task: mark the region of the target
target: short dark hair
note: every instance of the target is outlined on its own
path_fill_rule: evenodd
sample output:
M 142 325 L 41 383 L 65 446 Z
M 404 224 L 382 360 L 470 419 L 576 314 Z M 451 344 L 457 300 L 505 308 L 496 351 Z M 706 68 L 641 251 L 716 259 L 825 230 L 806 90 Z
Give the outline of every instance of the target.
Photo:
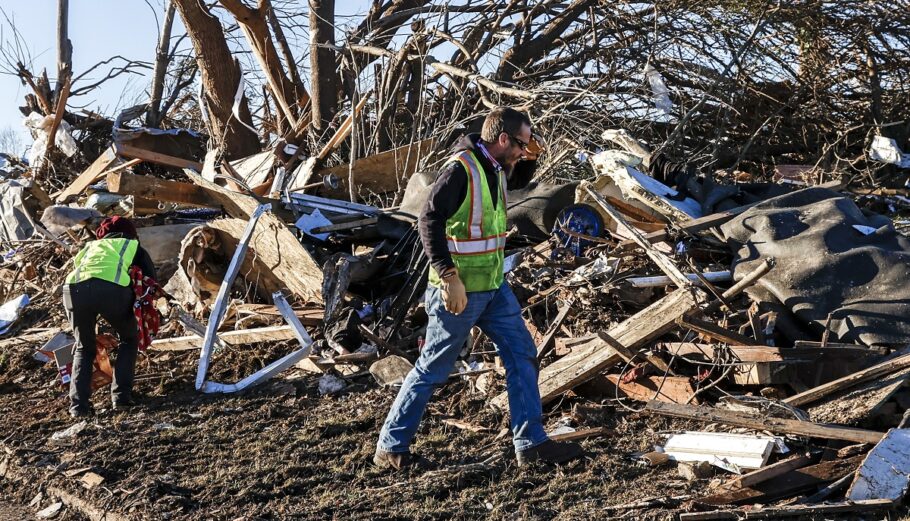
M 531 121 L 527 115 L 510 107 L 496 107 L 487 116 L 484 121 L 481 134 L 481 138 L 485 141 L 491 143 L 496 141 L 501 133 L 505 132 L 511 136 L 515 136 L 520 132 L 522 125 L 526 125 L 531 126 Z

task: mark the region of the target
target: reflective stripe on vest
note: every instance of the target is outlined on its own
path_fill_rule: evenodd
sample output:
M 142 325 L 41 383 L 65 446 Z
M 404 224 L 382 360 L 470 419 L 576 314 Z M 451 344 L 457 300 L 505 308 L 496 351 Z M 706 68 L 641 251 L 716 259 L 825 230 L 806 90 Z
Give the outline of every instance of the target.
M 499 249 L 504 249 L 506 242 L 506 234 L 498 235 L 500 236 L 478 239 L 457 239 L 449 237 L 447 239 L 448 247 L 450 252 L 461 255 L 473 255 L 493 252 Z
M 127 268 L 132 262 L 138 248 L 138 241 L 119 238 L 117 239 L 102 239 L 90 242 L 79 252 L 74 260 L 74 270 L 67 276 L 66 284 L 78 283 L 91 278 L 96 278 L 117 284 L 121 286 L 128 286 L 130 282 Z
M 471 239 L 479 239 L 483 237 L 483 228 L 482 224 L 483 208 L 483 200 L 481 190 L 482 185 L 481 176 L 484 175 L 479 164 L 475 158 L 469 154 L 462 153 L 457 156 L 458 161 L 462 164 L 470 176 L 472 181 L 468 183 L 468 196 L 471 202 L 468 225 L 469 235 Z

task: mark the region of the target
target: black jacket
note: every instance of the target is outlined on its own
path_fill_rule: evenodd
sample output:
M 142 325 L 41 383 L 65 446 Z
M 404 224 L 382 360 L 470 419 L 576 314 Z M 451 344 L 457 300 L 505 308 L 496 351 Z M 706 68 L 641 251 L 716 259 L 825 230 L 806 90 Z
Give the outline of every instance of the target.
M 432 266 L 438 272 L 455 265 L 448 250 L 445 231 L 446 221 L 454 215 L 466 196 L 467 190 L 467 172 L 459 162 L 450 162 L 439 172 L 419 217 L 418 227 L 421 241 Z M 498 200 L 497 193 L 499 189 L 499 172 L 487 158 L 476 146 L 480 139 L 479 134 L 469 134 L 458 141 L 452 150 L 452 154 L 467 150 L 474 150 L 487 178 L 487 183 L 491 192 L 494 208 Z M 522 188 L 527 185 L 533 172 L 533 168 L 516 168 L 514 172 L 506 170 L 507 190 Z

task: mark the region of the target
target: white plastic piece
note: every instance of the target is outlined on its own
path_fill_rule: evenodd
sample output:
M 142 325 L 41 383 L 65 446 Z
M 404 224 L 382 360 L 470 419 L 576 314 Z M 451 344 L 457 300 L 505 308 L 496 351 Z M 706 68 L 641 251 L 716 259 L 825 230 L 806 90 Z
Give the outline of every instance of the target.
M 665 276 L 653 276 L 649 277 L 635 277 L 627 279 L 632 286 L 637 288 L 652 287 L 663 287 L 673 284 L 669 277 Z M 732 280 L 732 271 L 719 271 L 717 272 L 708 272 L 701 274 L 705 279 L 712 283 L 717 282 L 723 282 Z M 703 286 L 701 280 L 694 274 L 686 274 L 687 278 L 697 286 Z
M 901 168 L 910 168 L 910 154 L 903 153 L 894 139 L 883 137 L 885 136 L 875 136 L 868 152 L 869 158 L 875 161 L 897 165 Z
M 319 227 L 331 225 L 333 223 L 328 219 L 317 209 L 310 214 L 304 214 L 296 221 L 295 226 L 308 235 L 322 241 L 327 240 L 330 234 L 328 233 L 319 233 L 315 234 L 310 231 Z
M 757 469 L 765 465 L 772 451 L 776 445 L 775 437 L 703 432 L 687 432 L 680 434 L 670 435 L 663 448 L 664 452 L 677 461 L 706 461 L 716 466 L 727 469 Z
M 0 306 L 0 335 L 6 334 L 19 317 L 22 310 L 30 303 L 30 298 L 28 294 L 23 294 L 10 300 Z
M 33 143 L 27 154 L 27 159 L 31 167 L 36 168 L 42 166 L 45 160 L 45 153 L 47 146 L 48 134 L 53 124 L 54 115 L 42 116 L 36 112 L 33 112 L 23 120 L 23 125 L 29 129 L 34 139 Z M 78 146 L 73 137 L 71 127 L 65 120 L 61 120 L 54 138 L 54 145 L 69 158 L 78 152 Z
M 646 64 L 643 71 L 645 78 L 649 83 L 652 90 L 652 98 L 657 109 L 670 116 L 673 108 L 673 104 L 669 97 L 669 90 L 662 75 L 655 69 L 650 64 Z

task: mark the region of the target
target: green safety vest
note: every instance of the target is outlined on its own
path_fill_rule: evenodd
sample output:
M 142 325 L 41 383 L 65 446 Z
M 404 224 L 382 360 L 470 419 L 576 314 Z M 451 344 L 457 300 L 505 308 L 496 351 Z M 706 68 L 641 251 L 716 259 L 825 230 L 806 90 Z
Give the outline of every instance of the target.
M 130 285 L 129 267 L 132 263 L 138 248 L 138 241 L 120 238 L 113 239 L 101 239 L 90 242 L 84 246 L 74 259 L 74 270 L 67 276 L 66 284 L 75 284 L 92 278 L 96 278 L 117 284 L 124 287 Z
M 494 209 L 487 178 L 482 166 L 473 152 L 464 151 L 452 157 L 450 161 L 459 161 L 467 173 L 467 188 L 465 198 L 455 213 L 446 223 L 446 234 L 449 251 L 467 292 L 488 291 L 498 289 L 503 281 L 504 250 L 506 241 L 506 214 L 505 175 L 501 172 L 496 206 Z M 437 272 L 431 266 L 429 276 L 429 283 L 439 288 L 441 280 Z

